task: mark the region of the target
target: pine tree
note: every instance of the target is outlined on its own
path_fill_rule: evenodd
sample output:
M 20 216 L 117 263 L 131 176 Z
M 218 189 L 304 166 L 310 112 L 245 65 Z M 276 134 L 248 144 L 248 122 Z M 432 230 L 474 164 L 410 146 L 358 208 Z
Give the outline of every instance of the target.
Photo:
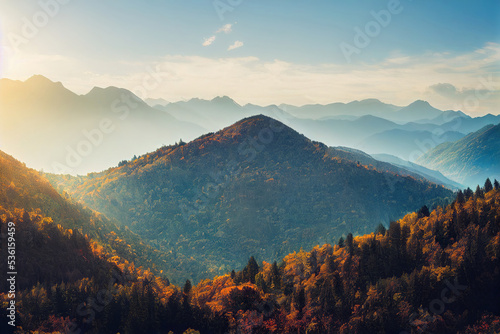
M 470 187 L 469 187 L 464 191 L 465 199 L 466 200 L 467 200 L 471 198 L 474 194 L 474 193 Z
M 495 179 L 494 182 L 494 186 L 495 190 L 500 190 L 500 185 L 499 181 Z
M 476 187 L 475 196 L 477 198 L 484 198 L 484 193 L 480 186 L 479 185 Z
M 342 248 L 345 246 L 345 242 L 343 237 L 341 236 L 338 241 L 338 245 L 341 249 Z
M 346 242 L 347 252 L 352 255 L 353 255 L 354 249 L 354 244 L 353 237 L 352 233 L 349 233 L 346 238 Z
M 493 186 L 491 180 L 488 178 L 487 177 L 484 187 L 484 192 L 487 193 L 491 191 L 492 189 L 493 191 Z
M 254 257 L 252 256 L 251 256 L 246 267 L 245 266 L 244 271 L 246 275 L 245 279 L 248 281 L 252 283 L 255 283 L 255 277 L 258 273 L 259 271 L 259 267 Z
M 269 292 L 268 291 L 268 286 L 265 281 L 263 276 L 262 273 L 258 273 L 255 278 L 256 283 L 255 284 L 265 293 Z
M 302 311 L 305 306 L 306 306 L 306 302 L 305 291 L 303 287 L 301 287 L 298 292 L 295 296 L 295 306 L 297 310 L 298 308 L 299 314 L 299 318 L 303 317 L 302 316 Z
M 281 279 L 278 267 L 276 261 L 274 261 L 271 267 L 271 283 L 273 288 L 276 289 L 280 289 L 281 287 Z
M 385 227 L 381 222 L 377 227 L 375 231 L 375 235 L 376 235 L 380 234 L 384 236 L 386 232 L 386 228 Z
M 425 204 L 418 212 L 418 218 L 428 217 L 430 216 L 430 212 L 428 207 Z M 463 195 L 461 191 L 459 191 L 459 194 L 462 194 L 462 198 L 463 196 Z
M 184 294 L 188 295 L 191 291 L 192 287 L 192 285 L 189 279 L 188 280 L 187 279 L 183 288 L 183 290 Z
M 456 201 L 457 203 L 461 204 L 465 203 L 465 196 L 463 192 L 461 191 L 463 190 L 459 190 L 457 194 Z

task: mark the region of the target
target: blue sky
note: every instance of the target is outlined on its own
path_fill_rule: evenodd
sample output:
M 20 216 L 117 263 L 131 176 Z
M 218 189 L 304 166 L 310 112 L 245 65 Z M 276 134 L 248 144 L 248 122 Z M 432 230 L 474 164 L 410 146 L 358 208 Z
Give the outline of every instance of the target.
M 4 1 L 0 3 L 0 25 L 2 33 L 1 76 L 23 80 L 34 74 L 42 74 L 55 81 L 61 81 L 70 89 L 83 94 L 95 86 L 121 86 L 132 90 L 139 85 L 150 68 L 162 74 L 161 87 L 147 90 L 147 97 L 161 97 L 172 101 L 194 97 L 209 98 L 219 95 L 228 95 L 241 103 L 324 103 L 376 97 L 386 102 L 403 105 L 417 99 L 425 99 L 443 109 L 457 109 L 474 90 L 487 85 L 490 93 L 478 106 L 470 107 L 469 113 L 495 112 L 498 97 L 500 26 L 500 1 L 371 1 L 223 0 L 217 1 L 187 0 L 115 1 L 91 0 L 28 0 L 24 1 Z M 373 27 L 367 43 L 360 47 L 355 42 L 357 27 L 366 34 L 366 27 Z M 397 8 L 383 26 L 375 20 L 373 13 L 391 13 L 388 8 Z M 37 23 L 35 17 L 40 20 L 36 33 L 26 36 L 26 22 Z M 54 9 L 54 2 L 58 7 L 43 23 L 44 4 L 52 4 L 49 8 Z M 455 88 L 455 94 L 438 90 L 445 83 Z M 345 46 L 357 48 L 356 52 L 345 56 Z

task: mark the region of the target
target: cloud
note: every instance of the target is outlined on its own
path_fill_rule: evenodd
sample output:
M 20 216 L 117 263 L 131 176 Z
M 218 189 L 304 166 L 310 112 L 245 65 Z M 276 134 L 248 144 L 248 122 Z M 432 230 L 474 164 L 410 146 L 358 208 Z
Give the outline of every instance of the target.
M 456 87 L 453 85 L 449 83 L 437 83 L 439 84 L 430 85 L 429 90 L 440 95 L 450 97 L 455 97 L 458 95 L 458 91 Z
M 489 74 L 479 78 L 475 83 L 475 87 L 468 86 L 460 89 L 449 83 L 440 83 L 432 85 L 428 87 L 428 96 L 432 97 L 436 100 L 440 99 L 447 102 L 449 104 L 453 104 L 453 109 L 461 110 L 466 113 L 473 114 L 482 109 L 494 113 L 499 113 L 494 106 L 500 104 L 500 91 L 498 88 L 499 83 L 493 80 L 493 75 Z
M 221 27 L 221 28 L 216 31 L 216 33 L 220 33 L 222 32 L 227 34 L 231 32 L 232 32 L 232 25 L 234 24 L 225 24 L 225 25 Z
M 227 50 L 230 51 L 241 47 L 245 44 L 244 43 L 240 41 L 236 41 L 231 45 L 229 46 Z
M 233 24 L 226 24 L 219 29 L 214 33 L 217 34 L 223 33 L 228 34 L 232 32 L 232 28 Z M 212 45 L 216 39 L 216 35 L 212 35 L 211 37 L 207 38 L 205 38 L 203 43 L 201 44 L 205 47 Z
M 209 46 L 215 41 L 216 37 L 215 35 L 212 36 L 208 38 L 205 38 L 203 43 L 201 44 L 205 47 Z

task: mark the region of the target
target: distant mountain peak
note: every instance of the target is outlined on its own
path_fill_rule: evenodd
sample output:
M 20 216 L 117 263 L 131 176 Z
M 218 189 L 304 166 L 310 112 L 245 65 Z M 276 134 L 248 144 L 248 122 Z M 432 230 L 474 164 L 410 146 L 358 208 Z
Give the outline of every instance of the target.
M 55 83 L 46 77 L 42 75 L 34 75 L 25 81 L 27 83 Z
M 105 88 L 99 87 L 93 87 L 91 90 L 87 95 L 101 94 L 105 93 L 109 93 L 124 92 L 128 90 L 120 88 L 114 86 L 110 86 Z
M 232 104 L 239 105 L 234 100 L 227 96 L 217 96 L 211 100 L 211 102 L 225 104 Z
M 33 75 L 33 76 L 26 80 L 25 83 L 26 84 L 30 86 L 45 87 L 53 87 L 64 88 L 63 84 L 60 82 L 55 82 L 42 75 Z
M 102 99 L 107 100 L 121 99 L 123 94 L 131 96 L 135 103 L 139 103 L 143 106 L 147 106 L 147 104 L 133 93 L 127 89 L 110 86 L 105 88 L 97 87 L 93 87 L 90 92 L 84 96 L 89 99 L 100 100 Z
M 382 102 L 378 99 L 373 98 L 369 98 L 369 99 L 360 100 L 359 103 L 362 104 L 370 104 L 377 103 L 377 104 L 384 103 Z
M 410 107 L 429 108 L 433 108 L 427 101 L 423 100 L 417 100 L 415 101 L 406 107 Z

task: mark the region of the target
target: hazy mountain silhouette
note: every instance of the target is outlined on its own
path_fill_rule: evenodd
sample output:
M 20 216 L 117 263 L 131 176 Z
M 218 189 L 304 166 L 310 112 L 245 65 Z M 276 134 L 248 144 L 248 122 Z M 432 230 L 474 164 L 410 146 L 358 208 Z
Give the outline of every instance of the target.
M 329 154 L 335 157 L 348 160 L 367 166 L 371 166 L 380 171 L 385 171 L 397 174 L 403 176 L 409 176 L 422 181 L 430 181 L 444 186 L 456 190 L 465 188 L 461 185 L 445 177 L 441 173 L 407 161 L 397 158 L 397 157 L 385 154 L 375 155 L 370 155 L 362 151 L 345 147 L 329 147 Z
M 371 154 L 385 153 L 396 156 L 404 160 L 413 161 L 429 150 L 444 142 L 457 140 L 465 136 L 463 133 L 450 131 L 437 135 L 429 131 L 410 131 L 399 129 L 391 129 L 366 137 L 355 146 Z
M 475 188 L 478 184 L 482 185 L 485 179 L 489 177 L 493 180 L 495 178 L 500 179 L 500 125 L 488 125 L 480 130 L 470 134 L 460 140 L 441 144 L 418 159 L 417 162 L 429 168 L 438 170 L 449 178 L 466 185 Z
M 60 83 L 55 83 L 42 76 L 34 76 L 24 82 L 0 79 L 0 109 L 3 115 L 3 120 L 0 124 L 0 136 L 1 148 L 15 155 L 32 167 L 49 171 L 85 173 L 91 171 L 101 170 L 117 164 L 121 160 L 130 158 L 135 154 L 152 150 L 163 144 L 173 143 L 181 138 L 188 140 L 194 138 L 203 132 L 202 128 L 190 123 L 179 121 L 169 114 L 150 107 L 129 91 L 115 87 L 101 88 L 93 88 L 87 95 L 77 95 L 68 90 Z

